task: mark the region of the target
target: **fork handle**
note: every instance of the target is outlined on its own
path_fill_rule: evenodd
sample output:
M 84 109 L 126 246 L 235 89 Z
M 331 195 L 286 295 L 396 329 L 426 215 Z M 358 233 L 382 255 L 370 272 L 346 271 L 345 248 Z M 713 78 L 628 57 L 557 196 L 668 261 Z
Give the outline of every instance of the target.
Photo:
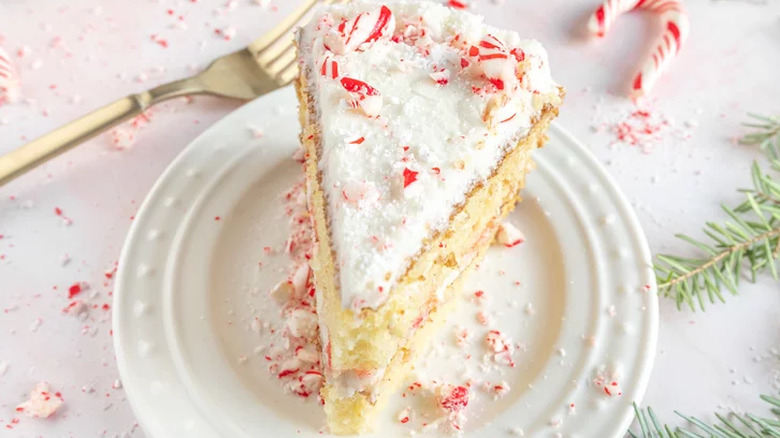
M 0 157 L 0 187 L 17 176 L 29 170 L 124 121 L 143 112 L 150 104 L 151 98 L 148 92 L 128 96 L 107 105 L 65 125 L 7 154 Z

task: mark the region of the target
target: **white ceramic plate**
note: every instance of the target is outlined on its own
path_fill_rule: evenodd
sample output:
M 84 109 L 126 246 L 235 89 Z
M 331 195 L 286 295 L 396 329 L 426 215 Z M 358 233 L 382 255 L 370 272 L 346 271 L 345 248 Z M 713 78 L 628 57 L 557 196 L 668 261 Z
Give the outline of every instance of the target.
M 122 253 L 114 306 L 114 337 L 119 368 L 129 399 L 141 425 L 151 437 L 319 437 L 325 418 L 318 403 L 286 395 L 255 349 L 272 343 L 250 322 L 257 318 L 273 327 L 279 323 L 279 311 L 266 292 L 284 276 L 285 255 L 264 256 L 263 246 L 280 247 L 288 235 L 288 224 L 282 210 L 281 194 L 301 178 L 300 165 L 291 158 L 298 143 L 297 102 L 289 87 L 256 100 L 217 123 L 186 148 L 157 182 L 137 216 Z M 658 321 L 655 288 L 648 247 L 632 210 L 611 179 L 584 147 L 559 127 L 552 126 L 548 146 L 536 154 L 538 167 L 528 180 L 524 201 L 509 218 L 525 232 L 527 242 L 512 249 L 492 248 L 464 292 L 484 290 L 489 298 L 482 308 L 466 298 L 421 361 L 416 378 L 461 383 L 466 378 L 508 382 L 510 393 L 497 401 L 478 394 L 467 409 L 466 436 L 503 436 L 511 431 L 522 436 L 622 437 L 632 418 L 631 402 L 642 399 L 654 357 Z M 492 328 L 498 328 L 523 347 L 516 354 L 517 367 L 479 371 L 485 328 L 476 324 L 475 311 L 486 311 Z M 381 418 L 378 436 L 407 436 L 422 420 L 402 425 L 395 416 L 408 400 L 397 396 Z M 455 326 L 468 327 L 476 336 L 465 351 L 452 346 Z M 598 379 L 604 377 L 612 392 L 621 392 L 609 397 Z M 265 136 L 254 139 L 249 127 L 263 128 Z M 472 351 L 472 360 L 462 359 Z

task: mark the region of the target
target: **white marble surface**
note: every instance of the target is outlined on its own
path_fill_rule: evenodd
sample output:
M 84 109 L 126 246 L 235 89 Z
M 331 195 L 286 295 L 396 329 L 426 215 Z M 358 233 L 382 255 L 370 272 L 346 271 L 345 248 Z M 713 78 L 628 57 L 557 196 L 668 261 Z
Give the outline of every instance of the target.
M 110 335 L 110 312 L 99 307 L 111 301 L 112 282 L 104 274 L 112 270 L 134 213 L 156 178 L 183 146 L 239 103 L 203 97 L 164 104 L 152 112 L 150 123 L 138 131 L 135 146 L 119 152 L 104 135 L 0 189 L 0 399 L 0 426 L 7 436 L 142 436 L 121 388 L 115 388 L 116 370 Z M 654 251 L 687 251 L 672 235 L 681 232 L 697 235 L 704 220 L 723 218 L 718 204 L 738 202 L 734 187 L 749 185 L 749 165 L 762 156 L 754 149 L 734 144 L 746 112 L 780 113 L 780 2 L 688 1 L 693 31 L 672 70 L 658 84 L 653 95 L 653 114 L 665 114 L 675 126 L 664 128 L 659 144 L 649 154 L 627 145 L 610 146 L 615 134 L 593 128 L 618 119 L 633 107 L 621 94 L 658 28 L 651 14 L 633 14 L 621 18 L 603 42 L 584 39 L 585 18 L 597 2 L 560 0 L 545 2 L 509 0 L 502 5 L 476 0 L 476 8 L 491 23 L 541 40 L 547 46 L 557 79 L 568 88 L 568 98 L 560 118 L 561 124 L 585 142 L 616 178 L 636 208 Z M 0 45 L 13 54 L 23 77 L 24 102 L 0 107 L 0 152 L 5 152 L 109 100 L 190 73 L 218 55 L 237 49 L 270 28 L 295 2 L 271 0 L 269 10 L 249 0 L 70 1 L 66 3 L 13 0 L 0 3 Z M 766 277 L 756 285 L 744 285 L 741 295 L 701 313 L 679 312 L 668 300 L 663 300 L 658 356 L 646 401 L 671 422 L 673 409 L 704 417 L 716 410 L 731 407 L 762 410 L 757 394 L 780 390 L 780 357 L 769 352 L 780 345 L 780 295 L 777 283 Z M 39 380 L 46 380 L 66 399 L 62 411 L 48 420 L 30 419 L 13 412 Z M 92 288 L 81 295 L 97 305 L 85 322 L 63 313 L 70 285 L 86 281 Z M 214 30 L 236 29 L 235 37 L 227 41 Z M 73 222 L 69 225 L 54 213 L 57 207 Z M 27 56 L 18 59 L 16 51 L 26 46 Z M 167 49 L 152 39 L 165 39 Z M 12 418 L 21 420 L 6 431 Z

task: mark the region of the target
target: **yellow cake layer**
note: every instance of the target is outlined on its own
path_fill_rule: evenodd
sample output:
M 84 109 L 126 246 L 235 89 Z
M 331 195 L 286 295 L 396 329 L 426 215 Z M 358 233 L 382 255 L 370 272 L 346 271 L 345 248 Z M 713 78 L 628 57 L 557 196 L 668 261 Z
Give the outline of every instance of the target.
M 424 350 L 428 340 L 436 333 L 438 328 L 446 321 L 446 315 L 451 314 L 458 301 L 452 299 L 461 289 L 467 275 L 481 258 L 481 253 L 474 261 L 447 289 L 445 293 L 447 299 L 443 302 L 434 306 L 428 317 L 409 339 L 408 343 L 397 351 L 376 389 L 378 395 L 372 404 L 371 398 L 364 394 L 358 393 L 346 398 L 336 396 L 333 392 L 333 387 L 326 383 L 321 393 L 325 402 L 325 410 L 330 433 L 338 435 L 360 434 L 370 432 L 376 419 L 391 395 L 403 384 L 406 377 L 413 368 L 417 355 Z
M 448 229 L 435 235 L 423 244 L 424 248 L 388 295 L 388 300 L 376 310 L 364 309 L 358 313 L 342 307 L 340 293 L 335 282 L 337 277 L 327 220 L 327 200 L 320 186 L 319 155 L 319 130 L 313 103 L 306 93 L 305 75 L 300 75 L 296 83 L 300 102 L 301 138 L 306 154 L 305 166 L 309 207 L 313 217 L 316 246 L 312 261 L 315 277 L 321 330 L 326 330 L 327 345 L 323 345 L 326 375 L 326 382 L 323 393 L 330 432 L 338 434 L 362 433 L 370 430 L 373 416 L 385 399 L 403 378 L 409 365 L 413 346 L 425 338 L 421 331 L 412 336 L 420 318 L 426 321 L 458 291 L 459 278 L 443 293 L 436 293 L 452 277 L 480 258 L 491 241 L 496 226 L 515 206 L 527 172 L 532 168 L 531 151 L 543 145 L 548 125 L 558 112 L 556 107 L 547 106 L 533 128 L 504 159 L 486 182 L 473 188 L 465 203 L 452 215 Z M 344 393 L 338 378 L 346 373 L 357 375 L 370 375 L 374 372 L 380 379 L 373 392 Z

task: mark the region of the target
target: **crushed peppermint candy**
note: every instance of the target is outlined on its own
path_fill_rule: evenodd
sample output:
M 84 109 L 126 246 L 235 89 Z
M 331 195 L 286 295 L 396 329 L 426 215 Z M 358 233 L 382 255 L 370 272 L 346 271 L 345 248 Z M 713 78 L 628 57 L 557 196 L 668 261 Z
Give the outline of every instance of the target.
M 446 417 L 451 428 L 458 431 L 462 430 L 466 419 L 463 412 L 468 405 L 471 396 L 468 386 L 445 384 L 436 388 L 435 393 L 436 404 L 439 409 Z
M 456 345 L 460 347 L 465 347 L 469 342 L 473 336 L 472 332 L 469 329 L 457 327 L 454 332 Z
M 487 326 L 490 324 L 491 320 L 490 318 L 485 311 L 481 310 L 476 313 L 476 319 L 479 324 L 483 326 Z
M 72 299 L 76 296 L 80 294 L 84 291 L 89 290 L 89 284 L 85 282 L 78 282 L 71 285 L 68 289 L 68 299 Z
M 595 375 L 592 381 L 593 385 L 598 392 L 608 397 L 618 397 L 622 395 L 622 388 L 619 382 L 620 382 L 622 375 L 620 368 L 615 366 L 609 367 L 605 365 L 596 369 L 594 373 Z
M 461 10 L 469 8 L 469 3 L 464 0 L 446 0 L 446 5 L 454 9 L 459 9 Z
M 405 188 L 407 187 L 416 181 L 419 173 L 408 168 L 404 168 L 403 173 L 402 171 L 403 181 L 403 187 Z
M 255 353 L 262 355 L 266 362 L 268 373 L 279 380 L 287 393 L 303 398 L 313 396 L 318 397 L 323 381 L 321 357 L 317 344 L 319 337 L 314 292 L 313 275 L 308 262 L 313 246 L 311 225 L 306 207 L 303 181 L 299 181 L 283 195 L 285 213 L 289 218 L 291 226 L 291 234 L 285 245 L 285 253 L 290 260 L 292 266 L 288 269 L 287 278 L 278 283 L 269 293 L 279 307 L 285 324 L 280 328 L 284 341 L 283 346 L 275 345 L 268 349 L 259 347 Z M 250 325 L 258 333 L 263 326 L 256 317 Z M 262 252 L 270 254 L 275 253 L 270 248 Z M 277 328 L 269 328 L 273 333 Z
M 494 401 L 499 399 L 503 397 L 508 394 L 511 389 L 509 385 L 505 380 L 497 383 L 484 382 L 483 389 L 491 396 Z
M 47 382 L 39 382 L 29 394 L 29 400 L 17 406 L 16 411 L 27 415 L 31 417 L 40 418 L 48 418 L 60 409 L 64 402 L 60 392 L 56 392 L 52 393 Z
M 390 9 L 383 5 L 369 11 L 360 13 L 350 20 L 344 19 L 337 26 L 331 27 L 324 40 L 325 46 L 335 54 L 342 55 L 348 52 L 358 50 L 364 50 L 373 42 L 383 37 L 389 36 L 395 28 L 395 19 Z
M 341 85 L 347 92 L 349 96 L 348 103 L 352 108 L 360 109 L 367 117 L 377 117 L 382 107 L 382 96 L 377 90 L 366 83 L 357 79 L 346 77 L 342 77 L 340 81 Z
M 450 71 L 446 69 L 434 72 L 429 74 L 429 75 L 434 82 L 439 85 L 448 85 L 450 78 Z
M 400 423 L 405 424 L 409 422 L 412 418 L 412 412 L 411 407 L 407 406 L 398 413 L 397 418 L 397 419 Z
M 516 366 L 513 357 L 515 349 L 512 339 L 507 336 L 498 330 L 490 330 L 485 338 L 485 343 L 492 354 L 492 359 L 498 364 L 512 367 Z
M 510 248 L 523 243 L 525 238 L 522 232 L 516 227 L 510 223 L 505 221 L 498 228 L 496 235 L 496 241 L 500 244 Z
M 655 107 L 653 101 L 642 99 L 621 103 L 610 106 L 613 110 L 608 113 L 604 113 L 602 101 L 597 104 L 591 128 L 597 133 L 607 134 L 610 138 L 609 146 L 613 147 L 624 146 L 634 147 L 646 154 L 652 153 L 656 147 L 667 144 L 684 144 L 690 140 L 696 127 L 690 124 L 685 127 L 679 127 L 674 119 L 665 114 L 661 109 Z
M 339 72 L 338 61 L 334 60 L 332 55 L 326 52 L 318 63 L 321 67 L 320 68 L 320 74 L 325 77 L 335 79 L 339 77 Z
M 120 151 L 128 149 L 136 144 L 138 132 L 148 125 L 151 120 L 152 110 L 147 110 L 147 111 L 131 119 L 130 121 L 123 124 L 110 130 L 107 134 L 109 141 L 113 148 Z
M 380 197 L 378 190 L 374 187 L 373 183 L 367 182 L 348 182 L 343 186 L 342 193 L 342 197 L 347 203 L 354 204 L 369 204 L 377 201 Z

